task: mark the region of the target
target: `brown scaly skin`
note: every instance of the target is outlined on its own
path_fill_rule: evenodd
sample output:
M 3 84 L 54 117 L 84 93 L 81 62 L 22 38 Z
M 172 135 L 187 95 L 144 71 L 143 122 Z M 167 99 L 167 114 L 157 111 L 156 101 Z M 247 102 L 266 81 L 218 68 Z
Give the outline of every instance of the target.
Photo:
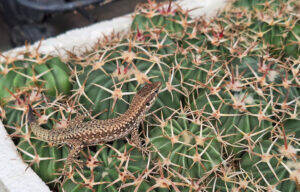
M 127 111 L 123 114 L 116 118 L 105 120 L 93 120 L 84 122 L 84 116 L 78 116 L 70 121 L 67 128 L 51 130 L 47 130 L 40 127 L 33 114 L 32 106 L 29 106 L 28 120 L 32 132 L 40 139 L 51 143 L 55 145 L 60 144 L 67 144 L 71 148 L 65 165 L 65 169 L 71 165 L 75 160 L 81 149 L 86 146 L 101 144 L 119 139 L 131 134 L 132 141 L 136 146 L 140 147 L 140 141 L 138 131 L 139 124 L 142 122 L 146 113 L 154 102 L 157 97 L 161 82 L 154 82 L 156 83 L 147 84 L 140 90 L 137 93 L 134 97 Z

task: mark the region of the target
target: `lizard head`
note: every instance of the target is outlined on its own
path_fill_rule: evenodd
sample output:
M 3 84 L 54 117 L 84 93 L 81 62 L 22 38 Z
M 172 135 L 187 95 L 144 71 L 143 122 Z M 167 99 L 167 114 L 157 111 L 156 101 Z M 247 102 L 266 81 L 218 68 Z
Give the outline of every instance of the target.
M 146 111 L 148 111 L 154 102 L 158 95 L 159 90 L 161 86 L 161 82 L 155 82 L 150 84 L 150 83 L 145 85 L 139 90 L 134 98 L 135 103 L 139 105 L 140 106 L 144 106 L 146 107 Z

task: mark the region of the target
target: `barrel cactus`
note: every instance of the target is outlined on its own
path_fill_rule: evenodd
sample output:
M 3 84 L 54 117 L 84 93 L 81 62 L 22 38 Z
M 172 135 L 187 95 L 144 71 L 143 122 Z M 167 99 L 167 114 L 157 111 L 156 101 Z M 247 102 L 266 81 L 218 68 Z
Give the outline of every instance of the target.
M 13 66 L 9 73 L 1 74 L 2 81 L 41 74 L 41 81 L 24 83 L 14 80 L 6 85 L 9 91 L 0 97 L 6 101 L 1 107 L 1 117 L 14 140 L 23 158 L 53 190 L 72 191 L 191 191 L 294 191 L 299 190 L 299 164 L 298 160 L 299 144 L 299 44 L 295 43 L 299 37 L 299 26 L 294 7 L 296 2 L 288 1 L 286 8 L 277 2 L 253 3 L 247 0 L 234 2 L 217 17 L 209 21 L 202 19 L 195 21 L 188 17 L 187 12 L 171 4 L 164 6 L 151 1 L 137 8 L 130 32 L 123 38 L 115 37 L 99 43 L 94 50 L 81 57 L 72 55 L 65 64 L 56 58 L 51 58 L 45 63 L 32 62 L 27 59 L 0 64 L 2 71 L 7 66 Z M 63 178 L 60 174 L 68 151 L 67 147 L 57 148 L 37 139 L 31 132 L 26 122 L 27 104 L 32 103 L 36 111 L 40 114 L 38 119 L 44 128 L 53 129 L 63 129 L 78 113 L 87 114 L 90 119 L 97 118 L 102 119 L 113 118 L 127 109 L 134 93 L 144 84 L 160 80 L 163 84 L 156 102 L 142 124 L 141 134 L 144 139 L 143 146 L 148 150 L 146 155 L 124 139 L 105 144 L 86 148 L 80 154 L 81 165 L 74 164 L 68 175 Z M 260 19 L 261 10 L 275 14 L 281 11 L 284 17 L 276 23 L 278 17 L 273 17 L 274 23 Z M 62 79 L 55 79 L 58 72 L 64 72 Z M 282 25 L 285 23 L 293 23 L 293 25 Z M 37 73 L 35 67 L 41 68 Z M 49 65 L 54 60 L 56 64 Z
M 13 94 L 19 92 L 28 90 L 32 87 L 39 87 L 44 90 L 46 94 L 51 96 L 55 96 L 59 93 L 68 94 L 71 88 L 68 78 L 70 72 L 66 65 L 61 62 L 59 58 L 53 58 L 38 56 L 38 58 L 27 57 L 22 60 L 18 60 L 13 62 L 7 63 L 1 65 L 1 78 L 0 83 L 1 93 L 0 97 L 2 102 L 8 101 L 13 99 Z
M 300 29 L 299 16 L 297 14 L 299 3 L 296 1 L 267 1 L 269 0 L 259 1 L 242 0 L 234 2 L 234 6 L 229 7 L 230 11 L 226 12 L 226 17 L 230 17 L 230 21 L 231 27 L 240 31 L 237 33 L 243 33 L 244 40 L 250 42 L 255 42 L 268 51 L 272 56 L 294 57 L 296 60 L 300 53 L 299 42 Z

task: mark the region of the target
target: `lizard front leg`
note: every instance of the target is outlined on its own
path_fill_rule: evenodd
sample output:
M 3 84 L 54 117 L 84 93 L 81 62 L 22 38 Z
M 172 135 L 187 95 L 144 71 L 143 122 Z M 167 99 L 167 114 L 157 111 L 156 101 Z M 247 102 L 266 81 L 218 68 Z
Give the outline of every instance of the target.
M 140 138 L 138 130 L 138 127 L 136 127 L 132 130 L 131 135 L 131 140 L 132 142 L 136 147 L 140 148 L 142 147 Z
M 142 152 L 143 156 L 149 152 L 145 147 L 143 147 L 141 142 L 140 135 L 138 131 L 138 127 L 136 127 L 132 130 L 131 135 L 131 141 L 134 145 L 136 147 Z
M 143 153 L 147 151 L 146 148 L 143 147 L 142 144 L 139 131 L 139 125 L 143 125 L 143 119 L 145 119 L 145 114 L 141 114 L 143 115 L 139 118 L 138 118 L 136 123 L 134 125 L 133 123 L 133 128 L 131 132 L 131 141 L 137 148 L 143 152 Z

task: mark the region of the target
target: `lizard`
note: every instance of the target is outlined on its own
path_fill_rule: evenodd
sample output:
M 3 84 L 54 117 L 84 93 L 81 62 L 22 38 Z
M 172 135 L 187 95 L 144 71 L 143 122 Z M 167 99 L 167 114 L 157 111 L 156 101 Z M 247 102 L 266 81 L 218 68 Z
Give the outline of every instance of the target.
M 74 119 L 70 120 L 66 128 L 49 130 L 41 127 L 35 117 L 31 105 L 28 105 L 29 107 L 27 119 L 29 124 L 30 129 L 35 135 L 39 139 L 55 145 L 60 145 L 67 144 L 70 148 L 69 153 L 66 159 L 64 170 L 65 170 L 75 162 L 77 157 L 82 149 L 87 146 L 97 145 L 123 138 L 130 134 L 131 134 L 131 140 L 135 146 L 140 147 L 141 145 L 138 129 L 140 124 L 144 119 L 147 112 L 151 107 L 158 95 L 161 86 L 161 82 L 155 82 L 144 85 L 134 96 L 126 112 L 115 118 L 104 120 L 95 119 L 88 121 L 84 121 L 85 116 L 81 115 L 77 115 Z

